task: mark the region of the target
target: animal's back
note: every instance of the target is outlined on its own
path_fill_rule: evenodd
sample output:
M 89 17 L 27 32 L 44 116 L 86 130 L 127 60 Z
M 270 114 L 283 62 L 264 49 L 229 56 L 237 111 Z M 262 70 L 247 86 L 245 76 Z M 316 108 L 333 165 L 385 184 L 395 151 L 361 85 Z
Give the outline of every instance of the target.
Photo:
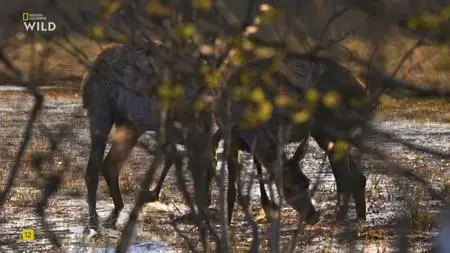
M 324 96 L 334 94 L 329 92 L 334 92 L 337 104 L 334 106 L 329 104 L 325 105 L 323 100 L 319 103 L 315 110 L 314 117 L 316 126 L 329 128 L 331 125 L 334 130 L 338 130 L 343 133 L 352 128 L 360 126 L 369 119 L 374 111 L 373 105 L 369 103 L 367 90 L 364 84 L 354 75 L 350 69 L 333 59 L 325 57 L 311 57 L 314 73 L 310 87 L 318 90 L 320 94 Z M 303 55 L 294 55 L 291 56 L 291 61 L 304 61 L 306 57 Z M 305 85 L 301 81 L 298 85 Z
M 315 57 L 303 54 L 299 54 L 293 53 L 286 56 L 280 66 L 280 72 L 273 75 L 271 85 L 265 84 L 263 72 L 269 71 L 273 63 L 272 59 L 257 60 L 242 68 L 239 68 L 231 74 L 228 85 L 232 87 L 254 88 L 258 87 L 262 88 L 267 99 L 273 104 L 280 89 L 297 101 L 297 102 L 306 106 L 305 93 L 309 88 L 314 88 L 319 91 L 322 95 L 334 90 L 341 98 L 338 110 L 331 109 L 326 107 L 320 102 L 313 115 L 315 123 L 319 125 L 331 125 L 339 129 L 349 129 L 353 123 L 348 116 L 353 115 L 360 116 L 365 118 L 370 116 L 371 111 L 368 111 L 366 107 L 360 107 L 354 106 L 354 101 L 363 100 L 368 97 L 365 88 L 356 78 L 348 68 L 329 58 Z M 291 121 L 291 115 L 292 111 L 284 108 L 280 108 L 273 106 L 272 115 L 264 125 L 260 125 L 247 131 L 242 128 L 243 132 L 248 132 L 248 138 L 250 142 L 257 136 L 257 129 L 269 129 L 278 125 L 282 122 L 287 122 Z M 236 102 L 232 103 L 231 110 L 232 120 L 235 125 L 251 116 L 245 113 L 248 106 L 252 106 L 254 103 L 244 99 L 244 101 Z M 298 136 L 293 139 L 302 139 L 307 131 L 308 125 L 297 125 L 295 131 Z M 243 85 L 243 74 L 255 72 L 249 83 Z M 221 100 L 221 108 L 225 108 L 225 100 Z
M 151 43 L 137 44 L 123 45 L 106 49 L 97 57 L 92 66 L 83 78 L 82 87 L 82 95 L 83 105 L 91 115 L 98 115 L 109 110 L 115 110 L 123 116 L 145 127 L 152 125 L 157 119 L 150 118 L 151 110 L 157 110 L 157 102 L 149 95 L 156 86 L 161 81 L 160 73 L 153 61 L 153 53 L 157 46 Z

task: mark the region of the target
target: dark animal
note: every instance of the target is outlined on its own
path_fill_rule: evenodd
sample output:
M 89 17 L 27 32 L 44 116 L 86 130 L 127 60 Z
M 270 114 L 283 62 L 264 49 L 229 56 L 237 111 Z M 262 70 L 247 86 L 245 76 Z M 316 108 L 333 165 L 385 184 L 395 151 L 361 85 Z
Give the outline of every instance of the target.
M 267 100 L 274 104 L 277 91 L 282 90 L 287 94 L 293 94 L 295 101 L 305 103 L 307 91 L 313 88 L 321 94 L 331 93 L 340 98 L 335 108 L 330 108 L 319 102 L 312 109 L 306 103 L 305 107 L 310 109 L 311 115 L 309 120 L 302 124 L 294 124 L 285 108 L 274 108 L 271 117 L 263 124 L 259 124 L 253 127 L 242 126 L 242 121 L 246 119 L 245 108 L 255 105 L 248 101 L 231 101 L 232 140 L 231 144 L 234 150 L 247 146 L 253 154 L 269 171 L 273 171 L 273 164 L 276 159 L 277 141 L 272 137 L 277 135 L 277 131 L 281 128 L 286 135 L 283 142 L 304 142 L 310 134 L 327 154 L 337 185 L 337 220 L 342 222 L 348 211 L 348 203 L 351 195 L 354 199 L 358 218 L 364 220 L 366 215 L 365 194 L 366 178 L 360 171 L 347 149 L 343 152 L 334 145 L 340 140 L 352 141 L 355 137 L 354 133 L 369 120 L 374 110 L 374 106 L 368 102 L 367 92 L 364 86 L 347 68 L 331 59 L 300 54 L 288 54 L 281 63 L 280 70 L 272 75 L 272 81 L 268 84 L 262 73 L 267 72 L 274 63 L 274 59 L 257 60 L 236 70 L 227 81 L 228 89 L 246 87 L 250 92 L 254 89 L 262 89 Z M 307 196 L 309 181 L 303 173 L 297 169 L 297 162 L 294 158 L 291 162 L 285 162 L 283 172 L 283 191 L 287 202 L 310 222 L 314 222 L 316 213 Z M 237 154 L 235 151 L 228 159 L 230 174 L 228 202 L 229 215 L 233 209 L 236 190 L 236 178 L 238 174 L 238 167 L 235 163 Z M 251 82 L 243 84 L 242 73 L 253 73 Z M 221 130 L 223 124 L 226 111 L 218 112 L 218 122 Z M 223 95 L 220 108 L 226 108 L 227 98 Z M 301 159 L 302 155 L 297 155 L 296 159 Z M 256 163 L 259 172 L 258 163 Z

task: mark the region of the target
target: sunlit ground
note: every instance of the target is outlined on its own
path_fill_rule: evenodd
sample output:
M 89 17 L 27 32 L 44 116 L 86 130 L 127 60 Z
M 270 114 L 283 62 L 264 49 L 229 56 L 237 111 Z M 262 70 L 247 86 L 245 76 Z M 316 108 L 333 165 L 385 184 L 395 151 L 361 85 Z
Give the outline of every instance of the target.
M 413 252 L 429 249 L 436 232 L 439 218 L 440 203 L 431 199 L 424 189 L 401 177 L 392 177 L 369 171 L 389 171 L 388 165 L 381 161 L 374 161 L 367 157 L 362 160 L 369 179 L 366 190 L 368 210 L 367 222 L 358 226 L 352 222 L 354 215 L 352 208 L 348 225 L 343 227 L 333 225 L 333 214 L 335 190 L 334 180 L 329 168 L 320 166 L 325 162 L 323 153 L 312 140 L 308 153 L 302 164 L 305 173 L 320 186 L 314 196 L 318 209 L 322 211 L 321 222 L 313 227 L 299 225 L 294 211 L 287 207 L 283 207 L 282 222 L 282 241 L 284 245 L 294 245 L 298 251 L 330 252 L 354 250 L 368 252 L 390 250 L 398 247 L 397 242 L 401 235 L 400 231 L 407 232 L 410 245 Z M 57 169 L 63 171 L 63 155 L 71 162 L 66 169 L 62 188 L 50 202 L 46 210 L 51 227 L 60 237 L 65 249 L 74 252 L 90 252 L 91 247 L 106 249 L 114 246 L 121 232 L 110 229 L 103 229 L 98 237 L 87 240 L 83 235 L 84 227 L 87 223 L 87 207 L 83 171 L 88 158 L 89 144 L 86 118 L 78 97 L 73 94 L 61 94 L 48 92 L 48 96 L 35 130 L 33 139 L 22 165 L 19 178 L 4 212 L 0 214 L 1 251 L 15 250 L 25 247 L 46 251 L 51 247 L 33 207 L 40 196 L 41 182 L 36 172 L 31 167 L 31 153 L 49 151 L 40 124 L 54 131 L 73 131 L 72 135 L 62 140 L 60 146 L 61 152 L 57 153 L 53 163 L 44 165 L 44 174 Z M 140 247 L 156 252 L 183 251 L 187 246 L 186 241 L 198 241 L 196 229 L 189 223 L 172 221 L 186 212 L 187 207 L 176 186 L 174 174 L 170 173 L 159 202 L 150 204 L 144 208 L 133 243 L 137 253 Z M 418 144 L 448 152 L 450 148 L 450 135 L 447 110 L 449 104 L 439 101 L 401 101 L 392 100 L 392 104 L 383 104 L 376 126 L 396 133 L 400 137 Z M 16 92 L 1 92 L 0 109 L 0 138 L 3 144 L 0 148 L 1 159 L 0 177 L 4 183 L 11 167 L 32 102 L 31 96 Z M 435 187 L 445 194 L 449 189 L 447 170 L 450 162 L 413 152 L 392 143 L 382 142 L 389 154 L 396 156 L 400 163 L 430 180 Z M 134 198 L 142 175 L 152 159 L 142 150 L 136 147 L 121 174 L 121 187 L 126 205 L 118 224 L 119 228 L 125 223 L 127 214 L 134 202 Z M 242 251 L 251 244 L 251 228 L 245 220 L 242 209 L 238 208 L 230 232 L 232 247 Z M 255 183 L 252 193 L 252 207 L 259 224 L 262 244 L 268 243 L 270 225 L 258 214 L 259 191 Z M 102 218 L 106 218 L 113 206 L 102 178 L 97 207 Z M 35 240 L 30 242 L 21 240 L 20 230 L 32 228 L 36 234 Z M 251 168 L 251 159 L 245 154 L 244 161 L 246 168 Z M 152 142 L 151 135 L 142 136 L 144 142 Z M 299 227 L 303 228 L 295 239 L 291 239 Z M 295 145 L 290 145 L 286 150 L 293 152 Z M 213 198 L 217 199 L 218 194 L 215 189 Z M 436 110 L 445 112 L 432 114 Z M 396 115 L 394 121 L 391 113 Z M 402 221 L 400 217 L 408 218 Z

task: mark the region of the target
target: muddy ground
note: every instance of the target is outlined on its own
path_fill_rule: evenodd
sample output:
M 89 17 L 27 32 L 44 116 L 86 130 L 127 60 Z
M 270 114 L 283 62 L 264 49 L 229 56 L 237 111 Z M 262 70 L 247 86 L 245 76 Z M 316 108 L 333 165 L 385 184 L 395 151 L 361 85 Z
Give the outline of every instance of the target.
M 60 141 L 59 150 L 51 163 L 46 163 L 41 173 L 48 174 L 57 171 L 64 173 L 64 181 L 57 195 L 51 199 L 46 210 L 51 229 L 60 237 L 66 252 L 107 252 L 117 241 L 120 231 L 104 228 L 98 237 L 87 239 L 83 233 L 87 220 L 87 204 L 85 200 L 86 193 L 83 174 L 89 154 L 89 142 L 86 117 L 76 93 L 49 92 L 19 173 L 19 178 L 5 206 L 0 212 L 0 252 L 39 252 L 50 251 L 52 247 L 34 209 L 41 193 L 42 182 L 38 172 L 32 168 L 32 154 L 37 152 L 44 153 L 50 149 L 44 134 L 46 128 L 55 133 L 66 131 L 73 133 Z M 317 208 L 322 212 L 321 221 L 318 225 L 305 227 L 298 223 L 294 210 L 283 206 L 282 223 L 282 240 L 284 245 L 294 245 L 297 252 L 389 252 L 399 247 L 399 239 L 406 233 L 410 252 L 427 252 L 438 230 L 441 203 L 432 199 L 422 187 L 400 176 L 384 175 L 381 171 L 389 171 L 389 164 L 363 156 L 364 171 L 368 177 L 367 194 L 367 222 L 356 227 L 352 221 L 354 214 L 352 208 L 348 226 L 333 226 L 333 209 L 335 202 L 335 189 L 334 180 L 323 153 L 314 142 L 310 141 L 308 153 L 302 164 L 305 173 L 319 186 L 314 196 Z M 188 223 L 174 220 L 188 210 L 176 186 L 175 177 L 171 171 L 159 202 L 146 205 L 139 219 L 139 226 L 133 242 L 132 252 L 183 252 L 187 249 L 186 238 L 194 243 L 198 242 L 196 229 Z M 379 115 L 373 125 L 393 132 L 399 137 L 444 152 L 450 152 L 450 137 L 449 110 L 434 111 L 449 107 L 447 102 L 442 102 L 442 106 L 432 103 L 438 109 L 432 109 L 429 103 L 421 109 L 428 111 L 415 118 L 411 110 L 419 110 L 418 103 L 412 103 L 403 109 L 400 105 L 384 106 L 386 112 Z M 32 103 L 32 97 L 20 91 L 0 91 L 0 181 L 3 188 L 14 159 Z M 384 147 L 398 162 L 429 180 L 436 189 L 445 195 L 450 188 L 448 170 L 450 162 L 408 150 L 398 144 L 384 142 Z M 134 202 L 140 179 L 152 159 L 142 148 L 135 148 L 121 175 L 121 187 L 126 205 L 117 226 L 122 227 Z M 245 221 L 242 211 L 238 208 L 230 230 L 233 251 L 244 251 L 250 244 L 251 228 Z M 97 208 L 101 217 L 106 218 L 113 207 L 103 179 L 101 179 Z M 269 225 L 263 218 L 258 217 L 262 244 L 268 244 Z M 258 210 L 259 192 L 255 184 L 252 193 L 252 206 L 255 216 Z M 35 241 L 23 241 L 20 232 L 25 229 L 34 229 Z M 247 170 L 251 165 L 251 160 L 244 154 L 244 160 Z M 141 138 L 145 142 L 151 142 L 151 135 L 147 134 Z M 298 227 L 302 228 L 297 237 L 292 239 Z M 290 145 L 287 150 L 292 152 L 296 145 Z M 218 194 L 215 190 L 213 196 L 217 199 Z

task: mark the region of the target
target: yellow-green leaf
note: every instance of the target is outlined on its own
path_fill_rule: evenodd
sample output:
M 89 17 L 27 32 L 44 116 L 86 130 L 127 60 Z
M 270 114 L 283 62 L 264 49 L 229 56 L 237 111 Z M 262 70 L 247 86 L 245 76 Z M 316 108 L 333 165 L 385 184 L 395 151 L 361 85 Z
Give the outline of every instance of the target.
M 272 104 L 268 101 L 265 101 L 261 103 L 258 109 L 259 109 L 256 115 L 256 119 L 257 118 L 259 123 L 262 123 L 268 120 L 272 115 L 273 108 Z
M 249 91 L 250 90 L 246 87 L 237 87 L 232 90 L 232 98 L 234 101 L 238 101 L 243 99 L 243 97 L 245 97 Z
M 172 93 L 174 98 L 182 98 L 180 97 L 184 96 L 184 88 L 183 84 L 178 84 L 174 86 L 173 93 Z
M 446 6 L 441 12 L 441 18 L 442 20 L 446 20 L 450 19 L 450 4 Z
M 211 73 L 208 73 L 205 75 L 205 79 L 206 83 L 209 88 L 216 88 L 220 86 L 220 83 L 223 79 L 223 77 L 221 72 L 218 68 Z
M 274 56 L 276 52 L 275 51 L 273 48 L 267 47 L 258 47 L 254 49 L 254 53 L 257 57 L 266 58 Z
M 414 17 L 412 19 L 411 17 L 408 21 L 408 26 L 407 24 L 408 29 L 414 30 L 417 29 L 420 23 L 420 20 L 418 18 Z
M 244 49 L 246 51 L 250 51 L 254 49 L 254 45 L 250 40 L 246 39 L 242 41 L 241 44 L 242 49 Z
M 334 109 L 335 108 L 339 105 L 340 101 L 340 94 L 335 91 L 331 91 L 326 93 L 325 93 L 323 97 L 323 103 L 326 107 Z
M 239 66 L 245 63 L 245 59 L 241 52 L 238 50 L 234 50 L 230 57 L 231 62 L 236 66 Z
M 292 118 L 293 122 L 297 124 L 301 124 L 306 122 L 310 119 L 311 115 L 311 113 L 309 109 L 304 109 L 302 110 L 297 112 L 293 114 Z
M 265 99 L 265 95 L 263 89 L 259 87 L 253 89 L 250 95 L 250 99 L 255 102 L 260 103 L 264 101 Z
M 243 71 L 240 75 L 240 80 L 241 84 L 246 85 L 251 84 L 255 82 L 255 73 L 251 71 Z
M 189 23 L 180 26 L 178 31 L 182 38 L 187 39 L 191 39 L 196 33 L 196 29 L 195 24 Z
M 424 27 L 432 29 L 437 28 L 438 28 L 441 22 L 440 18 L 437 15 L 429 13 L 427 13 L 422 16 L 422 22 Z
M 171 92 L 170 86 L 169 83 L 165 82 L 163 84 L 159 85 L 158 90 L 157 88 L 158 95 L 162 98 L 168 98 L 170 96 Z
M 270 72 L 264 72 L 262 75 L 262 79 L 264 83 L 269 85 L 273 84 L 273 80 L 272 76 Z
M 338 160 L 343 158 L 347 153 L 349 151 L 350 145 L 347 141 L 343 140 L 337 140 L 332 148 L 334 152 L 333 157 L 334 160 Z
M 146 11 L 152 16 L 157 16 L 164 17 L 168 15 L 169 13 L 169 9 L 158 1 L 159 0 L 150 0 L 146 7 Z
M 112 3 L 108 5 L 107 11 L 108 15 L 110 15 L 117 11 L 120 7 L 120 2 L 116 1 L 112 2 Z
M 205 101 L 202 99 L 197 99 L 196 101 L 195 99 L 194 106 L 193 104 L 195 110 L 200 111 L 204 109 L 204 107 L 205 109 L 207 105 L 206 101 Z
M 275 105 L 281 108 L 284 108 L 292 104 L 293 104 L 293 99 L 290 97 L 284 94 L 280 94 L 276 96 L 275 101 Z
M 201 10 L 207 11 L 211 9 L 212 5 L 212 0 L 194 0 L 193 3 L 194 8 Z
M 320 94 L 317 89 L 313 88 L 309 88 L 306 92 L 305 94 L 305 98 L 307 102 L 307 103 L 312 104 L 316 104 L 320 97 Z
M 98 24 L 96 26 L 95 24 L 93 28 L 92 29 L 92 36 L 95 38 L 102 38 L 104 35 L 104 27 L 102 25 Z

